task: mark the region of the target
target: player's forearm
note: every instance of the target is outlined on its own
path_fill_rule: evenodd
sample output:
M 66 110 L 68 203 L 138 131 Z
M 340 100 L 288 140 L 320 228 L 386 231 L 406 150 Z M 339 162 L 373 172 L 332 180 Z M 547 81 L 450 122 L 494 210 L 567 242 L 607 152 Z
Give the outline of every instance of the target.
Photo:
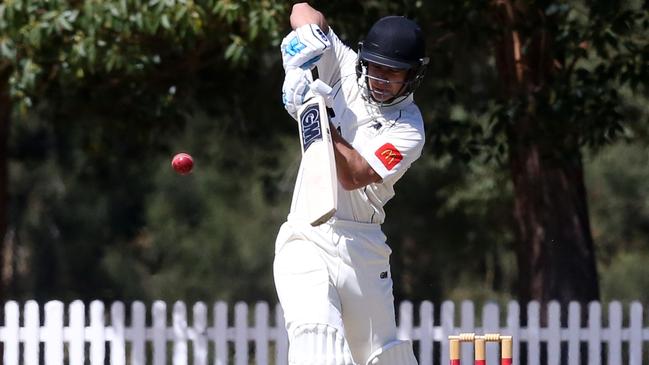
M 308 24 L 317 24 L 323 32 L 327 33 L 329 28 L 328 29 L 328 24 L 323 14 L 319 11 L 310 6 L 308 3 L 298 3 L 293 5 L 292 11 L 290 17 L 290 21 L 292 29 L 295 29 L 303 25 Z
M 337 177 L 343 188 L 347 190 L 352 190 L 361 188 L 367 185 L 381 180 L 379 175 L 371 168 L 367 162 L 347 141 L 343 139 L 337 131 L 332 126 L 332 138 L 336 164 Z

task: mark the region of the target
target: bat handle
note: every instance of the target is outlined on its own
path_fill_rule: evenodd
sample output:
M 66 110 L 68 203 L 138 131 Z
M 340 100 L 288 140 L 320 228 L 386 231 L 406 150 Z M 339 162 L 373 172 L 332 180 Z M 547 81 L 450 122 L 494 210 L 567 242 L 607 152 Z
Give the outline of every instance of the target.
M 327 106 L 331 107 L 332 101 L 331 95 L 332 89 L 331 87 L 319 79 L 314 80 L 309 86 L 310 90 L 316 95 L 320 95 L 320 96 L 324 97 Z

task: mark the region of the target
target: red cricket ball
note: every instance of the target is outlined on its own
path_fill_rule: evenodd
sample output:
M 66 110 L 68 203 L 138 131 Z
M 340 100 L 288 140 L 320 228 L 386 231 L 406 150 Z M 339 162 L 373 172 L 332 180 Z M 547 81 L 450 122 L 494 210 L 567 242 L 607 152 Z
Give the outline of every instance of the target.
M 193 158 L 189 154 L 185 153 L 178 153 L 173 157 L 171 165 L 176 172 L 182 175 L 187 175 L 192 171 L 193 165 Z

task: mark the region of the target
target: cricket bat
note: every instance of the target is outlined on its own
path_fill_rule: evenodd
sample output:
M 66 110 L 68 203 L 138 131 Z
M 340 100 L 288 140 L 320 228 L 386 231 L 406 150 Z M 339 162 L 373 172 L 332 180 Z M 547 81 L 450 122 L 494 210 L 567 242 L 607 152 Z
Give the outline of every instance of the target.
M 327 221 L 335 214 L 337 207 L 337 182 L 336 167 L 329 118 L 327 112 L 326 97 L 331 88 L 320 80 L 315 80 L 311 85 L 311 90 L 315 96 L 309 100 L 298 109 L 298 121 L 302 155 L 302 186 L 306 201 L 306 217 L 312 226 L 317 226 Z

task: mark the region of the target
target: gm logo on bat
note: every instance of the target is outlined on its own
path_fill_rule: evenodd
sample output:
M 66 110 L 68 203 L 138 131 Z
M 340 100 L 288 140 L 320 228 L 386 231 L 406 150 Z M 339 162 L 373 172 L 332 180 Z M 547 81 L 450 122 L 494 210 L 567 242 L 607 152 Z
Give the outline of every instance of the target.
M 301 116 L 300 122 L 302 127 L 302 136 L 301 134 L 303 148 L 303 152 L 305 152 L 313 142 L 323 139 L 323 135 L 320 126 L 320 116 L 319 105 L 317 102 L 306 107 Z

